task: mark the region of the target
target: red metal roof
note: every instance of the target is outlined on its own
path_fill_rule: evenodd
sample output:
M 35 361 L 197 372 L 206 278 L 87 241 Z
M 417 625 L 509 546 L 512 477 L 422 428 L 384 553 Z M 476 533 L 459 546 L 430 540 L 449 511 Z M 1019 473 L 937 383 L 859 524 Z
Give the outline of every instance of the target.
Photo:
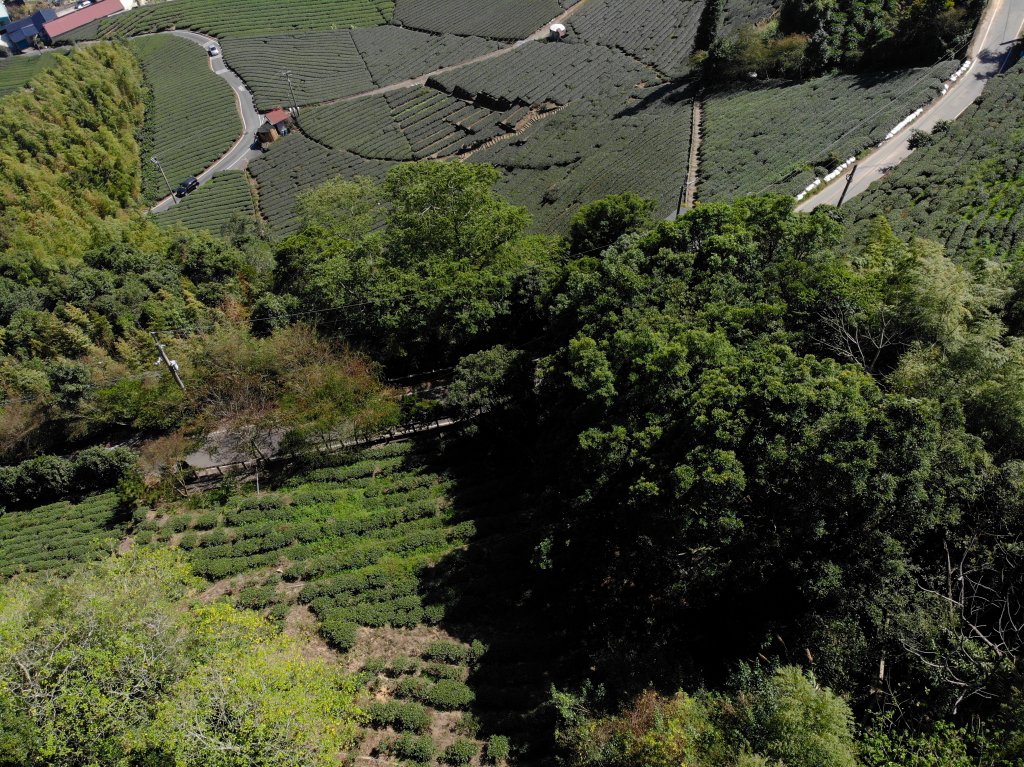
M 100 0 L 91 5 L 78 11 L 74 11 L 44 24 L 42 28 L 43 34 L 51 40 L 95 20 L 106 17 L 124 10 L 121 0 Z
M 265 113 L 265 117 L 267 121 L 276 126 L 278 124 L 290 118 L 291 116 L 290 112 L 283 108 L 278 108 Z

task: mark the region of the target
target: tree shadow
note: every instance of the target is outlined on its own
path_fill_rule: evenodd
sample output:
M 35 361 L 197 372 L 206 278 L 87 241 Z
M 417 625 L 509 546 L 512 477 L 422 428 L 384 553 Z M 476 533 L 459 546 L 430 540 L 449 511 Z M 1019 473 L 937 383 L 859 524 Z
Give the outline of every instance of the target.
M 439 626 L 462 642 L 481 641 L 489 647 L 467 681 L 477 695 L 473 710 L 480 723 L 480 738 L 498 734 L 510 737 L 519 763 L 546 764 L 553 762 L 553 713 L 548 704 L 552 686 L 574 686 L 588 668 L 577 643 L 569 642 L 565 627 L 553 617 L 543 589 L 537 588 L 542 572 L 538 559 L 543 547 L 543 528 L 534 518 L 536 505 L 517 459 L 496 454 L 477 438 L 463 435 L 436 444 L 437 450 L 428 451 L 431 470 L 446 474 L 453 485 L 449 495 L 454 522 L 473 521 L 476 530 L 470 541 L 422 574 L 424 605 L 443 605 L 445 615 Z

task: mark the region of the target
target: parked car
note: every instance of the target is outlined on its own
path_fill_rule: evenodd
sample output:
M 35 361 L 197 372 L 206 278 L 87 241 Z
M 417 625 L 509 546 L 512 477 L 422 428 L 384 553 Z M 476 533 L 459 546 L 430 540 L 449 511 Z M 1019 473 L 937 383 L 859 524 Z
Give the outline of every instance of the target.
M 208 46 L 207 50 L 210 57 L 214 57 L 220 55 L 220 51 L 217 45 L 212 44 Z
M 182 198 L 199 187 L 199 182 L 196 177 L 190 177 L 182 182 L 176 190 L 175 194 L 178 198 Z
M 92 0 L 82 0 L 74 6 L 75 10 L 80 10 L 92 5 Z

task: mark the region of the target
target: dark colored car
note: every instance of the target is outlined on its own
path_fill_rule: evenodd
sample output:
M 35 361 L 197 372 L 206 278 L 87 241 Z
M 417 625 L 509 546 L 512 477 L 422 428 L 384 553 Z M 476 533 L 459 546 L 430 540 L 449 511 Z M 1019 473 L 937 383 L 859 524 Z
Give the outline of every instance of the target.
M 200 185 L 196 177 L 190 177 L 179 185 L 175 192 L 176 196 L 180 198 L 185 196 L 196 189 Z

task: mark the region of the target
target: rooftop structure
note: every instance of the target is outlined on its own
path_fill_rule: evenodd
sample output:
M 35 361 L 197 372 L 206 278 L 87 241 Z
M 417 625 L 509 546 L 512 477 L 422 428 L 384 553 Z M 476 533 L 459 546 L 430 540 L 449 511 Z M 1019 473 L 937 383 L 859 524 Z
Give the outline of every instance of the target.
M 99 0 L 91 5 L 42 24 L 42 33 L 45 39 L 51 42 L 58 37 L 81 27 L 89 23 L 125 10 L 122 0 Z

